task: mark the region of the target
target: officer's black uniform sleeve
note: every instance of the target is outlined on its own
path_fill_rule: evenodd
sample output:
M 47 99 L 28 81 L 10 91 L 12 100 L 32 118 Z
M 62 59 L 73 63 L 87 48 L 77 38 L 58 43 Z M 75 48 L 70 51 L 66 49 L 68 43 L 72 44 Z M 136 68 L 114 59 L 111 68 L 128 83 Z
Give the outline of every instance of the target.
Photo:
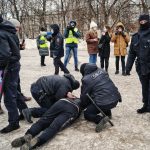
M 134 48 L 134 43 L 135 45 L 134 40 L 134 36 L 133 36 L 131 41 L 129 53 L 127 60 L 126 67 L 126 72 L 130 72 L 131 70 L 133 65 L 136 58 L 136 52 Z
M 11 49 L 12 55 L 10 61 L 11 62 L 19 61 L 20 57 L 19 41 L 18 37 L 16 36 L 18 35 L 11 35 L 13 36 L 9 36 L 8 39 L 9 45 Z
M 88 106 L 87 105 L 91 104 L 90 103 L 90 101 L 86 94 L 90 94 L 90 87 L 88 87 L 86 83 L 82 83 L 81 90 L 80 101 L 81 99 L 81 108 L 84 109 Z

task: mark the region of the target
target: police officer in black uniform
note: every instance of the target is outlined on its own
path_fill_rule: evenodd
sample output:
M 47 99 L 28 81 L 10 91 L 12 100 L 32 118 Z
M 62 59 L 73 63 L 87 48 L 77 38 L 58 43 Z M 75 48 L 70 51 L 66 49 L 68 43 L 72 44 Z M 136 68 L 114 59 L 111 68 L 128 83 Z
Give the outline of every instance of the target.
M 39 78 L 36 82 L 31 85 L 31 93 L 33 97 L 39 105 L 40 107 L 29 108 L 29 109 L 27 108 L 22 111 L 25 118 L 29 123 L 32 123 L 31 116 L 36 118 L 40 117 L 56 102 L 60 99 L 63 98 L 67 97 L 68 93 L 68 92 L 72 92 L 74 90 L 79 88 L 80 84 L 71 74 L 65 74 L 64 76 L 56 75 L 44 76 Z
M 137 110 L 137 113 L 143 113 L 150 112 L 150 18 L 148 14 L 144 14 L 139 17 L 139 21 L 140 27 L 138 32 L 133 35 L 131 42 L 130 49 L 127 61 L 126 68 L 126 74 L 129 75 L 132 68 L 133 64 L 136 58 L 136 70 L 140 80 L 142 86 L 142 90 L 143 102 L 144 103 L 142 108 Z
M 87 63 L 83 64 L 82 64 L 80 68 L 80 71 L 83 76 L 82 80 L 81 93 L 80 100 L 81 98 L 81 106 L 84 110 L 85 108 L 84 115 L 85 119 L 86 119 L 89 121 L 91 121 L 97 124 L 96 128 L 96 132 L 100 132 L 103 128 L 104 126 L 107 122 L 109 117 L 111 117 L 111 109 L 115 107 L 116 107 L 117 103 L 121 100 L 121 96 L 117 88 L 109 77 L 108 73 L 107 73 L 102 69 L 98 68 L 96 64 L 92 64 Z M 89 94 L 95 103 L 108 117 L 101 117 L 103 116 L 99 115 L 100 112 L 95 106 L 89 99 L 86 95 Z
M 68 73 L 69 73 L 68 69 L 65 67 L 61 60 L 61 59 L 64 55 L 64 40 L 62 35 L 61 35 L 59 26 L 57 24 L 53 24 L 51 25 L 50 26 L 50 27 L 52 31 L 52 37 L 48 38 L 48 39 L 50 42 L 50 54 L 54 61 L 55 71 L 55 73 L 53 74 L 58 75 L 59 73 L 59 69 L 60 67 L 62 71 L 67 74 Z

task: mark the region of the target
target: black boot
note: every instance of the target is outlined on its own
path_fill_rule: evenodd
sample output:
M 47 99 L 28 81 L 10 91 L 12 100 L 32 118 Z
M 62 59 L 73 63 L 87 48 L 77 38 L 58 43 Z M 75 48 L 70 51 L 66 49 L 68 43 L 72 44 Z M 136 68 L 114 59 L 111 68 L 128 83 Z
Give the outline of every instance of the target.
M 103 117 L 100 121 L 96 126 L 96 127 L 95 131 L 98 132 L 103 131 L 101 130 L 105 128 L 105 124 L 109 121 L 109 117 L 107 116 L 105 117 Z
M 109 119 L 112 119 L 112 115 L 111 110 L 106 110 L 108 111 L 104 111 L 105 115 L 109 117 Z
M 137 113 L 141 114 L 144 113 L 150 112 L 150 109 L 146 108 L 148 107 L 144 105 L 143 106 L 142 108 L 137 110 Z
M 23 115 L 25 119 L 28 123 L 33 123 L 33 121 L 31 119 L 32 115 L 30 109 L 26 108 L 27 109 L 23 109 L 22 112 Z
M 26 143 L 26 142 L 30 142 L 32 138 L 32 135 L 31 134 L 27 134 L 24 136 L 16 139 L 11 142 L 12 147 L 19 147 Z
M 10 125 L 9 125 L 2 129 L 0 132 L 1 133 L 3 134 L 8 133 L 14 130 L 16 130 L 20 128 L 19 124 L 12 124 Z
M 77 66 L 75 67 L 75 71 L 79 72 L 79 70 Z
M 126 74 L 124 70 L 122 73 L 123 76 L 126 76 Z
M 40 140 L 37 138 L 33 138 L 32 140 L 26 143 L 22 146 L 21 146 L 20 150 L 31 150 L 35 149 L 39 146 L 40 146 L 38 141 Z
M 116 70 L 115 74 L 119 74 L 119 70 Z
M 1 106 L 1 103 L 0 105 L 0 114 L 3 114 L 4 112 Z

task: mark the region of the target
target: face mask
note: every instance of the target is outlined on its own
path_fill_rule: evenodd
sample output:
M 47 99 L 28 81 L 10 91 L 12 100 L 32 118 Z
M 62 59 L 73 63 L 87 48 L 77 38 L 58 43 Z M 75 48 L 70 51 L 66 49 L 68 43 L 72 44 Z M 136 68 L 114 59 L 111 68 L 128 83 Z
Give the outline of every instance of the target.
M 149 28 L 150 27 L 150 23 L 148 22 L 144 23 L 146 24 L 140 24 L 140 28 L 141 30 L 145 30 Z

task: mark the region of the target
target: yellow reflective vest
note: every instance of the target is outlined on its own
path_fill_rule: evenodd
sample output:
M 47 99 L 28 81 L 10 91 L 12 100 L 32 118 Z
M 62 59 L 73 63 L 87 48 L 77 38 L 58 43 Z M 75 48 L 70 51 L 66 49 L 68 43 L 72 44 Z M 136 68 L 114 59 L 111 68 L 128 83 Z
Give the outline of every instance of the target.
M 79 39 L 74 36 L 72 31 L 70 29 L 69 32 L 68 38 L 66 38 L 65 43 L 67 44 L 74 43 L 78 44 L 79 41 L 77 40 Z M 76 28 L 74 28 L 74 31 L 77 32 L 79 30 Z
M 40 36 L 40 39 L 38 40 L 43 41 L 43 44 L 39 44 L 39 46 L 41 49 L 45 48 L 43 49 L 48 48 L 48 45 L 47 40 L 44 36 Z

